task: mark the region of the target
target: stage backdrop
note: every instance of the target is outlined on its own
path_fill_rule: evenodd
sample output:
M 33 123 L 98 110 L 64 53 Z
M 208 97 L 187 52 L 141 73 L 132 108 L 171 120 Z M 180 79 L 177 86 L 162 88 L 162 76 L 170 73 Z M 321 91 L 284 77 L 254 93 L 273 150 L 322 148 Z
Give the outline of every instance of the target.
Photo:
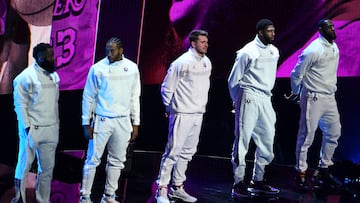
M 327 17 L 333 20 L 337 34 L 336 41 L 340 50 L 340 62 L 338 75 L 342 77 L 349 76 L 360 76 L 360 55 L 356 53 L 360 48 L 359 32 L 360 28 L 360 1 L 356 0 L 343 1 L 339 0 L 330 1 L 308 0 L 303 1 L 293 0 L 274 0 L 270 1 L 256 0 L 185 0 L 179 1 L 163 0 L 146 1 L 142 39 L 139 65 L 143 74 L 143 83 L 148 84 L 158 84 L 162 82 L 170 62 L 188 47 L 187 36 L 194 29 L 203 29 L 209 31 L 209 44 L 208 55 L 214 66 L 214 78 L 226 79 L 230 71 L 236 55 L 236 51 L 255 37 L 255 26 L 257 21 L 262 18 L 268 18 L 273 20 L 276 29 L 275 44 L 280 50 L 280 66 L 277 73 L 277 77 L 288 77 L 297 60 L 298 56 L 306 45 L 317 36 L 317 22 L 322 18 Z
M 94 60 L 96 32 L 97 30 L 98 8 L 99 4 L 98 0 L 80 0 L 76 1 L 68 0 L 65 1 L 55 0 L 51 37 L 54 49 L 55 60 L 58 73 L 61 79 L 60 82 L 60 90 L 72 90 L 81 89 L 85 86 L 85 81 L 88 71 Z
M 0 94 L 8 94 L 12 92 L 12 82 L 16 75 L 33 62 L 32 51 L 33 47 L 40 42 L 50 43 L 54 46 L 55 62 L 61 79 L 60 86 L 60 90 L 75 90 L 84 88 L 86 76 L 90 66 L 94 63 L 95 43 L 98 14 L 99 0 L 79 0 L 75 1 L 69 0 L 38 0 L 34 1 L 24 0 L 0 0 Z

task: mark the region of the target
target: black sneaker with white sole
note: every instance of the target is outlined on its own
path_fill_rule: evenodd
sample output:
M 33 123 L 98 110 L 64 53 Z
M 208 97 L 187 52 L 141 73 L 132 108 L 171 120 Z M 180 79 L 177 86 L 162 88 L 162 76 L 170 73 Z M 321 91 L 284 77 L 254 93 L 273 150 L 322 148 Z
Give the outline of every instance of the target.
M 265 184 L 265 182 L 263 181 L 256 181 L 252 180 L 247 190 L 252 195 L 277 195 L 280 191 L 280 190 L 269 185 Z
M 314 173 L 313 178 L 312 176 L 313 185 L 314 189 L 329 190 L 335 190 L 339 189 L 342 185 L 340 181 L 339 181 L 330 174 L 328 168 L 318 168 Z

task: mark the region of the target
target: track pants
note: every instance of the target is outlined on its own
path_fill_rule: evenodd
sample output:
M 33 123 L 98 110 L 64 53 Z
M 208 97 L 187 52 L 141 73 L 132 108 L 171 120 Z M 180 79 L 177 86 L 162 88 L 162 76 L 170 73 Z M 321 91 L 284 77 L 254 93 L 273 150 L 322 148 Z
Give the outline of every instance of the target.
M 160 171 L 158 177 L 157 184 L 160 186 L 167 186 L 169 183 L 172 175 L 172 184 L 178 186 L 182 185 L 186 178 L 185 172 L 186 172 L 188 164 L 192 159 L 193 155 L 196 153 L 199 140 L 199 136 L 201 129 L 203 118 L 203 114 L 182 114 L 178 113 L 176 114 L 170 114 L 169 119 L 168 141 L 161 162 L 160 167 Z
M 59 140 L 59 124 L 55 125 L 47 126 L 31 126 L 28 134 L 20 124 L 19 127 L 19 147 L 18 160 L 15 172 L 15 197 L 12 201 L 12 203 L 18 202 L 21 198 L 24 203 L 26 203 L 26 193 L 25 189 L 27 176 L 36 155 L 38 162 L 38 168 L 37 181 L 35 190 L 36 202 L 41 203 L 49 203 L 51 188 L 51 183 L 53 175 L 53 170 L 55 163 L 56 148 Z
M 329 95 L 316 93 L 303 90 L 300 101 L 301 112 L 296 147 L 296 169 L 299 171 L 304 172 L 308 169 L 307 156 L 308 148 L 312 145 L 314 138 L 315 132 L 318 127 L 319 126 L 322 131 L 322 143 L 320 153 L 319 167 L 326 168 L 333 164 L 332 158 L 335 150 L 338 144 L 338 140 L 341 134 L 341 129 L 340 118 L 335 97 L 335 95 Z
M 235 137 L 233 145 L 232 160 L 235 184 L 243 180 L 245 175 L 246 162 L 245 158 L 249 148 L 249 143 L 252 138 L 256 145 L 256 149 L 252 179 L 256 181 L 262 181 L 265 170 L 265 166 L 269 164 L 273 159 L 274 156 L 273 151 L 273 146 L 275 131 L 275 126 L 276 116 L 271 103 L 271 97 L 244 89 L 240 94 L 236 103 L 235 104 Z
M 121 172 L 124 167 L 124 163 L 126 160 L 126 152 L 132 130 L 131 122 L 129 117 L 108 118 L 97 115 L 94 122 L 94 130 L 93 139 L 90 139 L 88 144 L 87 157 L 84 165 L 83 172 L 82 186 L 80 191 L 82 196 L 90 196 L 97 166 L 101 163 L 101 158 L 106 147 L 108 154 L 106 168 L 106 179 L 104 193 L 106 194 L 113 195 L 118 187 L 118 182 Z

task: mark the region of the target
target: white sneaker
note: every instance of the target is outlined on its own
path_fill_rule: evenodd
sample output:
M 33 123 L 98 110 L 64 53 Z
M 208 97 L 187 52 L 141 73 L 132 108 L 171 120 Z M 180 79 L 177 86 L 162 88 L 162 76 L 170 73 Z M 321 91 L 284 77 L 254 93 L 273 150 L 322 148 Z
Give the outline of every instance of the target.
M 187 193 L 183 187 L 184 186 L 180 186 L 175 189 L 172 187 L 171 187 L 169 195 L 170 198 L 175 199 L 179 199 L 186 202 L 190 202 L 192 203 L 197 201 L 197 198 L 194 197 Z
M 157 203 L 170 203 L 170 201 L 169 201 L 167 192 L 168 192 L 166 187 L 160 187 L 159 189 L 158 187 L 155 197 Z
M 117 200 L 116 202 L 115 195 L 108 196 L 104 194 L 103 195 L 100 203 L 119 203 Z
M 90 198 L 89 196 L 80 196 L 80 200 L 79 203 L 93 203 Z

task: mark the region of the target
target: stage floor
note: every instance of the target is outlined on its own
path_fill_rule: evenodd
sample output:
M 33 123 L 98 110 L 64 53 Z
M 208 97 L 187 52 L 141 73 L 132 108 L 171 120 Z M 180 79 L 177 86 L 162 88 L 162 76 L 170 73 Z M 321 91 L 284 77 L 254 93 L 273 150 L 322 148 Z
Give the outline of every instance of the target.
M 345 203 L 360 202 L 359 196 L 353 196 L 360 192 L 359 183 L 352 183 L 344 184 L 343 189 L 335 192 L 327 193 L 320 193 L 315 191 L 299 192 L 295 186 L 295 172 L 292 166 L 271 164 L 266 171 L 266 178 L 269 184 L 280 189 L 281 191 L 278 197 L 264 198 L 257 197 L 237 200 L 231 197 L 231 189 L 233 182 L 232 168 L 230 158 L 226 157 L 216 157 L 196 155 L 189 165 L 185 187 L 187 191 L 197 197 L 199 203 L 235 203 L 250 202 L 259 203 L 263 202 L 286 203 L 313 203 L 317 202 L 332 203 Z M 121 177 L 120 188 L 117 194 L 119 201 L 133 203 L 153 203 L 156 187 L 155 181 L 157 177 L 161 156 L 160 152 L 141 151 L 135 150 L 132 159 L 130 172 Z M 57 166 L 54 172 L 54 180 L 52 184 L 52 190 L 51 203 L 77 203 L 81 177 L 81 173 L 82 159 L 62 155 L 58 157 Z M 0 163 L 0 203 L 8 203 L 14 194 L 13 181 L 13 168 Z M 104 167 L 102 164 L 98 169 L 93 188 L 92 198 L 94 202 L 99 202 L 103 190 L 104 180 Z M 36 175 L 33 173 L 29 174 L 27 197 L 28 196 L 29 203 L 36 202 L 33 200 Z M 248 167 L 247 172 L 246 179 L 249 180 L 251 167 Z M 332 171 L 336 174 L 342 174 L 338 171 Z M 340 170 L 338 166 L 333 168 Z

